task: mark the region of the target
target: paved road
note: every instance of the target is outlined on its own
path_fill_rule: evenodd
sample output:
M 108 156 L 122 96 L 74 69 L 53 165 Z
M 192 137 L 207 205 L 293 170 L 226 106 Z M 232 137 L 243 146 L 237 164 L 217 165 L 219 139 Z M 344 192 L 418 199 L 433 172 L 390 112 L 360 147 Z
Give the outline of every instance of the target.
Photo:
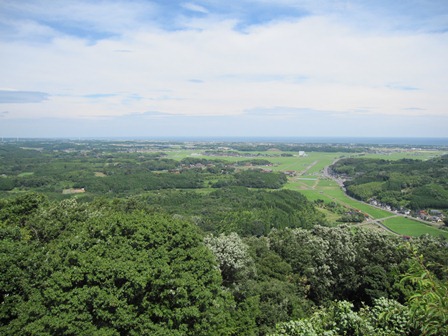
M 323 176 L 327 178 L 329 178 L 333 180 L 344 190 L 345 190 L 344 184 L 344 180 L 334 177 L 336 176 L 331 175 L 329 171 L 330 169 L 329 167 L 339 161 L 341 159 L 337 159 L 333 161 L 331 165 L 325 167 L 323 171 Z

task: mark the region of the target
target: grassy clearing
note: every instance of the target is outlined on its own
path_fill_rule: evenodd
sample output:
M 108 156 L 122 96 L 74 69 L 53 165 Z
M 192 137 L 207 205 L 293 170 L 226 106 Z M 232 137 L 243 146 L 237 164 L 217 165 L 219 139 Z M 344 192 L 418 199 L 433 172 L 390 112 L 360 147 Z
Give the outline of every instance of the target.
M 391 218 L 384 221 L 383 220 L 383 224 L 392 230 L 398 233 L 403 235 L 414 236 L 419 236 L 425 234 L 429 234 L 435 236 L 443 236 L 448 238 L 448 232 L 441 230 L 429 225 L 416 221 L 407 218 L 399 217 L 394 217 L 396 218 Z
M 17 177 L 25 177 L 34 175 L 34 172 L 25 172 L 18 174 Z
M 340 224 L 337 221 L 340 217 L 341 216 L 337 214 L 330 211 L 326 209 L 321 208 L 317 208 L 317 210 L 321 212 L 325 215 L 328 222 L 331 226 L 336 226 Z

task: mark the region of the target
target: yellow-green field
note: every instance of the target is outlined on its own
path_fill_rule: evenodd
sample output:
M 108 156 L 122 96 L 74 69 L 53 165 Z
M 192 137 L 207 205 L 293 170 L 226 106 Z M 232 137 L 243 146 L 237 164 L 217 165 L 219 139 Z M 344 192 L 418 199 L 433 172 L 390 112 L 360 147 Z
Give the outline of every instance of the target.
M 395 217 L 383 221 L 383 224 L 395 232 L 404 235 L 415 236 L 419 236 L 423 234 L 430 234 L 436 236 L 442 235 L 448 238 L 448 231 L 440 230 L 438 228 L 415 221 L 407 218 L 399 217 Z

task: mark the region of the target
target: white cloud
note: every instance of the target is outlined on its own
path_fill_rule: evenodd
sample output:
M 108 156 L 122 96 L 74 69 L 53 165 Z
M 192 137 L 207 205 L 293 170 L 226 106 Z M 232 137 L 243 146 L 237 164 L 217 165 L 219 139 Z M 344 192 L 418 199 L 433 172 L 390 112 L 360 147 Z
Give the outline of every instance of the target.
M 11 104 L 5 107 L 10 113 L 3 118 L 86 117 L 118 116 L 153 111 L 174 115 L 202 116 L 213 115 L 241 115 L 256 108 L 274 109 L 279 106 L 287 106 L 297 110 L 305 109 L 352 116 L 357 114 L 446 116 L 448 77 L 448 34 L 436 34 L 396 31 L 392 32 L 359 30 L 336 15 L 310 16 L 293 21 L 279 21 L 247 28 L 245 35 L 234 30 L 236 21 L 215 19 L 211 16 L 204 19 L 190 19 L 190 25 L 196 29 L 165 31 L 150 21 L 139 27 L 138 11 L 144 3 L 136 2 L 123 13 L 117 3 L 104 9 L 103 18 L 95 18 L 100 8 L 83 2 L 77 7 L 76 2 L 70 2 L 76 21 L 89 23 L 97 29 L 119 32 L 117 36 L 97 41 L 94 45 L 87 43 L 83 38 L 60 34 L 43 27 L 40 34 L 52 36 L 51 42 L 43 44 L 30 43 L 25 40 L 0 41 L 1 54 L 0 87 L 8 87 L 22 91 L 48 92 L 50 99 L 38 104 L 29 104 L 25 107 Z M 185 3 L 184 7 L 194 11 L 206 10 L 197 4 Z M 99 101 L 85 97 L 100 92 L 105 95 Z M 67 9 L 55 9 L 63 12 L 62 18 L 69 13 Z M 144 10 L 157 10 L 150 6 Z

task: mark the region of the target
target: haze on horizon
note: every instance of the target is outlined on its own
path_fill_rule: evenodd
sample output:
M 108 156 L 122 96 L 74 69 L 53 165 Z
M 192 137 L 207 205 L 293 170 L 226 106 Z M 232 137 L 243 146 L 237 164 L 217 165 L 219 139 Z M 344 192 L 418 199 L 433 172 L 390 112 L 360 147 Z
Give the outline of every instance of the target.
M 347 0 L 244 0 L 229 2 L 214 0 L 183 1 L 141 0 L 90 1 L 0 0 L 0 137 L 51 137 L 268 136 L 448 137 L 448 2 L 444 0 L 423 1 Z

